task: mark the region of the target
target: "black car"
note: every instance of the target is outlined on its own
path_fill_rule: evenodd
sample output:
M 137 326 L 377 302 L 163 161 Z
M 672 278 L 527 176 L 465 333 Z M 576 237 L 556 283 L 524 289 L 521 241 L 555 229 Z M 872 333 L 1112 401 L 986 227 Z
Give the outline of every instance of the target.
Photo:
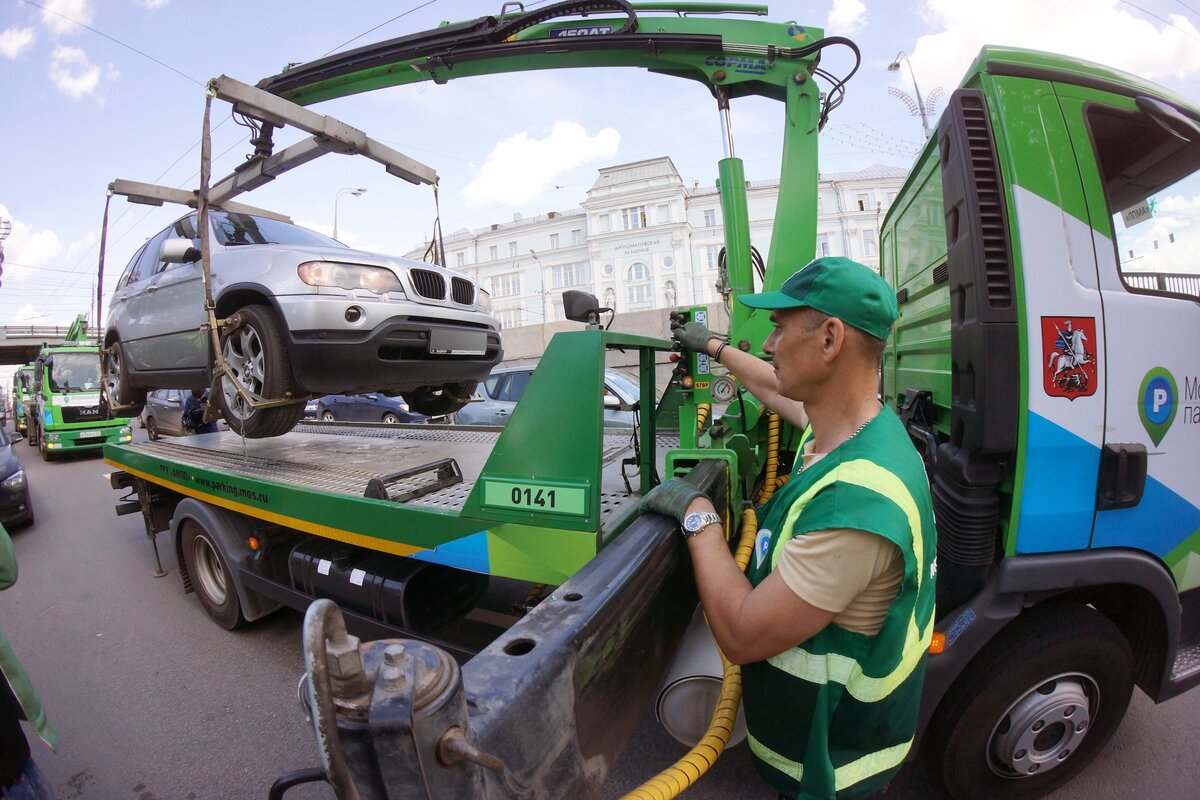
M 420 423 L 426 421 L 426 416 L 412 411 L 403 397 L 389 397 L 376 392 L 357 395 L 328 395 L 318 398 L 314 403 L 313 416 L 324 421 L 342 421 L 379 422 L 390 424 L 401 423 Z
M 20 434 L 10 433 L 0 426 L 0 523 L 9 526 L 32 524 L 35 519 L 26 474 L 12 445 L 23 438 Z

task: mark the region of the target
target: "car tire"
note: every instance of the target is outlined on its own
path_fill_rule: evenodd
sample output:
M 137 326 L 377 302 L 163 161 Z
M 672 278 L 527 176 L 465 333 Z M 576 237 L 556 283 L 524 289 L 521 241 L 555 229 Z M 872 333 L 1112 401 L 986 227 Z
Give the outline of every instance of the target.
M 948 793 L 959 800 L 1012 800 L 1042 797 L 1071 780 L 1099 754 L 1125 714 L 1134 684 L 1135 661 L 1131 647 L 1119 628 L 1101 613 L 1085 606 L 1051 601 L 1025 612 L 995 638 L 955 683 L 935 713 L 929 752 Z
M 332 422 L 336 421 L 336 418 L 332 411 L 327 409 L 321 412 L 320 417 L 322 421 L 327 422 Z
M 120 416 L 134 417 L 142 413 L 146 400 L 146 391 L 131 388 L 123 345 L 120 341 L 115 341 L 102 352 L 103 384 L 104 392 L 111 413 Z
M 154 417 L 147 417 L 145 423 L 145 428 L 147 432 L 147 436 L 150 441 L 157 441 L 160 437 L 157 426 L 157 423 Z
M 285 342 L 277 316 L 273 309 L 264 305 L 249 305 L 236 312 L 241 318 L 241 325 L 222 334 L 222 353 L 238 381 L 255 394 L 268 399 L 280 398 L 292 390 L 292 375 Z M 246 409 L 229 377 L 222 377 L 219 401 L 225 419 L 231 430 L 248 438 L 266 438 L 281 435 L 291 430 L 303 415 L 305 401 L 270 408 Z
M 185 519 L 180 526 L 181 549 L 190 582 L 196 593 L 201 605 L 209 616 L 224 629 L 232 630 L 246 623 L 232 576 L 224 558 L 212 535 L 193 519 Z
M 396 414 L 391 412 L 383 413 L 382 419 L 382 423 L 391 425 L 392 424 L 397 424 L 401 421 Z
M 477 386 L 477 382 L 463 382 L 461 383 L 450 383 L 439 386 L 420 387 L 414 390 L 404 392 L 404 398 L 408 403 L 411 410 L 429 417 L 452 414 L 465 406 L 469 401 Z

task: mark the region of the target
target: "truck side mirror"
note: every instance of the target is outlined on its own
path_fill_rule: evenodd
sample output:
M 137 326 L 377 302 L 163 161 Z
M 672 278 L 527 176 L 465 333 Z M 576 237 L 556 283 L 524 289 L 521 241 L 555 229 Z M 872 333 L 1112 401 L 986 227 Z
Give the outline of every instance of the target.
M 564 315 L 567 319 L 591 325 L 598 325 L 600 308 L 598 298 L 590 293 L 578 290 L 567 290 L 562 293 Z

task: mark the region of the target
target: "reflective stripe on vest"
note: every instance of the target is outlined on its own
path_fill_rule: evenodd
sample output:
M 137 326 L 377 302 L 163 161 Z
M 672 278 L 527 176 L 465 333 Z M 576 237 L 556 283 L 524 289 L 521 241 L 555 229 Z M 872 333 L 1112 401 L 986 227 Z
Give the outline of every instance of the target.
M 834 770 L 835 790 L 841 791 L 860 782 L 900 765 L 913 744 L 913 739 L 866 755 Z M 804 773 L 804 766 L 783 756 L 770 748 L 748 733 L 747 740 L 754 754 L 772 767 L 800 784 Z
M 817 684 L 825 684 L 831 681 L 844 685 L 851 696 L 862 702 L 876 702 L 886 697 L 907 678 L 920 663 L 932 637 L 932 625 L 926 625 L 925 632 L 921 631 L 916 619 L 917 607 L 915 603 L 908 622 L 901 660 L 890 674 L 876 677 L 866 675 L 856 659 L 834 653 L 817 655 L 799 647 L 791 648 L 766 660 L 773 666 L 795 677 Z M 776 568 L 780 550 L 792 536 L 791 531 L 797 519 L 811 499 L 823 488 L 838 481 L 859 486 L 875 492 L 891 500 L 902 510 L 909 522 L 918 595 L 925 567 L 923 563 L 923 534 L 919 509 L 907 487 L 896 475 L 869 460 L 859 459 L 841 464 L 819 479 L 792 504 L 780 528 L 779 539 L 772 552 L 772 571 Z

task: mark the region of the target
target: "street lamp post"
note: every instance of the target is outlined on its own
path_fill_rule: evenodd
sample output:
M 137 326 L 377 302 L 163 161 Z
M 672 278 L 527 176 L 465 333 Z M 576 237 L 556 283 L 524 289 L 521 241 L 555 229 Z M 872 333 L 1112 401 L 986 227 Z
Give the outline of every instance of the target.
M 338 212 L 338 204 L 342 196 L 346 194 L 350 194 L 357 197 L 365 193 L 368 189 L 364 188 L 358 188 L 346 187 L 338 190 L 335 196 L 335 200 L 333 222 L 333 232 L 332 237 L 337 240 L 338 232 L 337 214 Z
M 914 86 L 914 90 L 916 97 L 916 101 L 922 123 L 924 138 L 928 140 L 931 134 L 927 119 L 925 106 L 920 93 L 914 70 L 906 54 L 901 50 L 892 62 L 888 65 L 887 69 L 890 73 L 900 70 L 900 60 L 902 59 L 908 64 L 909 70 Z

